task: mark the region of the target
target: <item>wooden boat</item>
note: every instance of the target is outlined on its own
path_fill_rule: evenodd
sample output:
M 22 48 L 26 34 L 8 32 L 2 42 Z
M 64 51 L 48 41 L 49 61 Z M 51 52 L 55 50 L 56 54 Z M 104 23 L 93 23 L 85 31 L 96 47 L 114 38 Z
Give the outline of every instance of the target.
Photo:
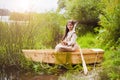
M 81 64 L 82 62 L 80 52 L 61 52 L 57 53 L 52 49 L 38 50 L 24 50 L 26 49 L 22 50 L 23 53 L 25 57 L 33 61 L 44 63 L 59 64 Z M 82 51 L 86 64 L 89 64 L 98 63 L 102 62 L 104 53 L 104 50 L 100 49 L 82 49 Z

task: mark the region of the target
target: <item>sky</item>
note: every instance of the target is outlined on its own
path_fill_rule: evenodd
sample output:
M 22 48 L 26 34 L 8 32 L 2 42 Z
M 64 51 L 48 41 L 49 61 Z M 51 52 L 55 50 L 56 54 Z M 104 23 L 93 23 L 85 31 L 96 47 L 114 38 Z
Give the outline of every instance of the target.
M 0 9 L 4 9 L 3 8 L 7 9 L 11 11 L 20 12 L 30 12 L 28 11 L 37 12 L 43 12 L 53 10 L 53 11 L 57 9 L 57 1 L 59 0 L 0 0 Z

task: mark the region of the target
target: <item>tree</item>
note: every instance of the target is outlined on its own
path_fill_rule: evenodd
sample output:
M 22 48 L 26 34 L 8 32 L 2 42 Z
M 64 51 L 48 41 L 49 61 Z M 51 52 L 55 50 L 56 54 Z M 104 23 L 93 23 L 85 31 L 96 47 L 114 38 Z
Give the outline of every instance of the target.
M 103 5 L 105 5 L 105 7 L 102 11 L 104 12 L 98 17 L 100 18 L 100 22 L 99 23 L 102 27 L 100 31 L 100 36 L 99 34 L 100 40 L 102 45 L 105 45 L 106 48 L 115 48 L 119 46 L 120 46 L 120 22 L 119 24 L 120 20 L 120 1 L 118 0 L 102 0 Z
M 7 9 L 0 9 L 0 16 L 8 16 L 10 13 L 11 12 Z
M 79 32 L 80 34 L 90 31 L 94 32 L 94 28 L 99 25 L 98 24 L 99 19 L 98 17 L 101 11 L 100 1 L 102 0 L 59 0 L 58 3 L 59 7 L 57 8 L 61 9 L 65 9 L 65 11 L 64 16 L 68 19 L 73 19 L 78 20 L 81 24 L 80 23 L 80 28 Z

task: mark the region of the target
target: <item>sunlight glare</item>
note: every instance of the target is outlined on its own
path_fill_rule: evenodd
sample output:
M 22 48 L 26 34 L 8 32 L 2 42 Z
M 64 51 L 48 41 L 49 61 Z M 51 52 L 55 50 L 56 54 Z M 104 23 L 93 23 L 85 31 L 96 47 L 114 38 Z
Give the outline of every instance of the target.
M 21 11 L 29 11 L 29 5 L 30 7 L 29 1 L 31 0 L 20 0 L 16 3 L 18 3 L 16 7 L 18 9 Z

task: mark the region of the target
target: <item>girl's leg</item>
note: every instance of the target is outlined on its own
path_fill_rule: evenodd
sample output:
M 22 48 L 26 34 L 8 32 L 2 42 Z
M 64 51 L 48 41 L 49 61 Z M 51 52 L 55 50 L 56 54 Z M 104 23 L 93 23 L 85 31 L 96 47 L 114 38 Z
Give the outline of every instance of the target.
M 75 44 L 73 48 L 74 53 L 75 52 L 79 52 L 80 50 L 80 48 L 78 44 Z
M 59 44 L 55 47 L 55 51 L 58 52 L 75 52 L 79 51 L 79 47 L 76 43 L 74 46 L 75 47 L 67 46 L 63 46 L 61 43 Z
M 55 48 L 55 52 L 69 52 L 73 51 L 71 47 L 63 46 L 62 44 L 58 44 Z

